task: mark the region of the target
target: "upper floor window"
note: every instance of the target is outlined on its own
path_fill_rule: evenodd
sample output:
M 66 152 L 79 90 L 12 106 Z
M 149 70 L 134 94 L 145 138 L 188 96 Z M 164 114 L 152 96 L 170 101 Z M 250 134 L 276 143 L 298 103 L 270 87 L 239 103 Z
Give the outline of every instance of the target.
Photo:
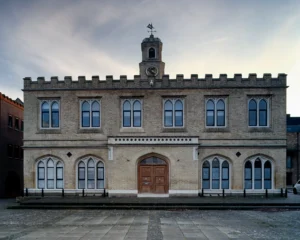
M 15 130 L 20 130 L 19 122 L 19 118 L 15 118 Z
M 292 158 L 289 154 L 287 157 L 286 164 L 286 168 L 288 168 L 289 169 L 293 167 L 292 164 Z
M 60 108 L 58 100 L 46 100 L 41 102 L 41 127 L 44 128 L 59 128 L 59 108 Z
M 64 176 L 63 175 L 63 163 L 60 161 L 54 158 L 47 158 L 49 157 L 42 159 L 37 163 L 37 188 L 54 189 L 62 189 L 64 184 L 63 183 Z
M 10 114 L 8 117 L 8 127 L 12 128 L 13 126 L 13 118 Z
M 98 100 L 85 100 L 81 102 L 81 127 L 84 128 L 99 128 L 100 126 L 100 101 Z
M 141 127 L 142 115 L 142 105 L 141 100 L 133 99 L 129 99 L 131 100 L 125 100 L 124 99 L 122 108 L 123 114 L 123 127 Z
M 168 99 L 164 101 L 164 127 L 183 127 L 184 123 L 183 122 L 184 117 L 183 113 L 184 114 L 183 110 L 184 110 L 183 104 L 183 100 L 181 99 Z
M 7 147 L 7 156 L 11 158 L 13 157 L 13 146 L 10 144 L 8 144 Z
M 206 126 L 209 127 L 224 127 L 225 125 L 225 100 L 223 99 L 208 99 L 206 102 Z
M 248 112 L 249 121 L 249 126 L 268 126 L 268 108 L 269 110 L 268 103 L 268 99 L 250 99 L 249 103 L 248 104 L 248 108 L 249 114 Z
M 23 133 L 24 129 L 24 121 L 22 119 L 21 124 L 21 130 Z
M 155 49 L 151 47 L 149 50 L 149 58 L 155 58 L 156 56 L 155 57 L 156 53 L 155 55 Z

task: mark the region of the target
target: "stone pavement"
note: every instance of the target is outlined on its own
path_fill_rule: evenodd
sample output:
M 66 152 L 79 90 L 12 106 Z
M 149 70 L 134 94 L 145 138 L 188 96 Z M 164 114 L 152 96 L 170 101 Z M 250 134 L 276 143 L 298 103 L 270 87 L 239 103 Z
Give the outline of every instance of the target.
M 273 209 L 267 209 L 256 211 L 228 211 L 186 210 L 172 211 L 140 210 L 40 210 L 6 209 L 4 206 L 10 203 L 0 199 L 0 239 L 25 239 L 29 240 L 34 239 L 46 240 L 53 239 L 72 239 L 92 240 L 101 239 L 118 240 L 120 239 L 153 240 L 205 239 L 220 240 L 227 239 L 270 239 L 274 240 L 279 239 L 300 239 L 300 228 L 297 226 L 300 221 L 300 211 L 293 211 Z

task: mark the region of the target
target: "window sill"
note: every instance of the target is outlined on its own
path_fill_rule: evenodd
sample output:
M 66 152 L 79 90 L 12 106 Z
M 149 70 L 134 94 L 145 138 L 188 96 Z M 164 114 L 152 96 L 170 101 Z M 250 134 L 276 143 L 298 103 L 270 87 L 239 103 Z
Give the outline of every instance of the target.
M 120 127 L 120 132 L 129 133 L 133 133 L 137 132 L 140 133 L 144 133 L 144 131 L 145 133 L 144 128 L 140 127 L 130 127 L 126 128 L 122 127 L 121 129 Z
M 204 131 L 205 132 L 230 132 L 229 128 L 227 127 L 206 127 Z
M 40 129 L 35 133 L 38 134 L 61 134 L 61 129 L 57 129 L 51 128 L 49 129 Z
M 249 127 L 248 125 L 248 131 L 251 132 L 273 132 L 271 128 L 269 127 L 258 127 L 260 126 L 254 127 Z
M 163 128 L 161 132 L 166 133 L 174 133 L 183 132 L 187 132 L 186 128 L 177 128 L 173 127 L 175 128 Z
M 84 129 L 86 128 L 80 128 L 82 129 L 78 129 L 77 133 L 103 133 L 102 129 L 100 128 L 88 128 Z

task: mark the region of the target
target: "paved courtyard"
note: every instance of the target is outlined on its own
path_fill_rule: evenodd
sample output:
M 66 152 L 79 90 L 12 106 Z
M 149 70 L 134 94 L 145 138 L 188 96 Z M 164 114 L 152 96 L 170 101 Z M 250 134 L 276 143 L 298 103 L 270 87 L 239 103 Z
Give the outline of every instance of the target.
M 9 210 L 4 208 L 8 200 L 0 200 L 0 239 L 73 239 L 86 239 L 84 240 L 105 239 L 114 240 L 125 239 L 150 240 L 169 239 L 173 240 L 182 239 L 240 239 L 300 239 L 300 211 L 277 211 L 276 209 L 255 211 L 196 211 L 191 210 L 185 211 L 180 210 L 176 211 L 151 211 L 129 210 Z

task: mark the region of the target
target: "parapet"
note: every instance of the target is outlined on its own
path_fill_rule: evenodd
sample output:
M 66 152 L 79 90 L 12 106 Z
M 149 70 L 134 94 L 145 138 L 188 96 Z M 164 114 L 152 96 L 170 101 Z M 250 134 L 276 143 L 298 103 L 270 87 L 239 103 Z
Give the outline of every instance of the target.
M 251 73 L 244 79 L 241 74 L 234 74 L 233 78 L 228 78 L 226 74 L 220 74 L 218 78 L 214 78 L 212 74 L 205 74 L 205 78 L 199 78 L 197 74 L 192 74 L 187 80 L 183 74 L 177 74 L 175 79 L 170 79 L 168 75 L 163 75 L 161 80 L 149 77 L 148 79 L 141 79 L 140 75 L 134 75 L 134 79 L 127 79 L 127 75 L 121 75 L 119 79 L 114 79 L 112 75 L 106 76 L 106 80 L 102 80 L 97 76 L 92 76 L 91 80 L 87 80 L 85 76 L 79 76 L 77 80 L 73 80 L 71 76 L 64 77 L 64 80 L 59 80 L 56 76 L 51 77 L 50 81 L 46 81 L 44 77 L 38 77 L 36 82 L 29 77 L 24 77 L 24 91 L 47 90 L 71 90 L 94 89 L 168 89 L 203 88 L 261 88 L 286 87 L 286 74 L 281 73 L 276 77 L 272 77 L 272 74 L 266 73 L 259 79 L 255 73 Z

